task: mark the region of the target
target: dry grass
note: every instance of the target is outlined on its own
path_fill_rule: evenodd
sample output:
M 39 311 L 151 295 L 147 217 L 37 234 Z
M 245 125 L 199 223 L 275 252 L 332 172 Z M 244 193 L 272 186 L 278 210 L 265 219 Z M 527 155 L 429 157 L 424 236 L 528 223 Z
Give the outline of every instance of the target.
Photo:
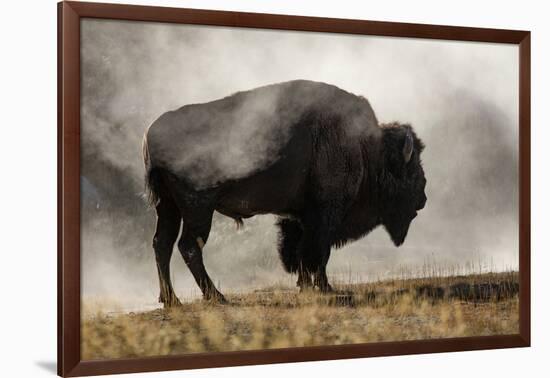
M 97 304 L 86 304 L 82 325 L 82 357 L 87 360 L 94 359 L 153 356 L 211 351 L 225 351 L 406 340 L 518 333 L 518 274 L 511 272 L 435 278 L 395 280 L 364 284 L 337 285 L 338 289 L 349 291 L 347 295 L 323 295 L 316 292 L 300 293 L 296 290 L 269 288 L 245 294 L 228 294 L 229 305 L 219 305 L 197 300 L 176 309 L 114 315 L 103 313 Z

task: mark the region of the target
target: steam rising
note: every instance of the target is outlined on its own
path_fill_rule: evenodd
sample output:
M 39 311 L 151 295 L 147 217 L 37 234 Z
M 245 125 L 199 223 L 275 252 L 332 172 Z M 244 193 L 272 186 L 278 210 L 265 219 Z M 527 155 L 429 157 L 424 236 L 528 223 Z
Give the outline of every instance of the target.
M 213 186 L 219 181 L 241 178 L 270 164 L 278 158 L 279 147 L 285 144 L 288 137 L 288 127 L 291 123 L 290 114 L 278 114 L 279 95 L 280 89 L 276 86 L 260 97 L 241 94 L 242 102 L 228 105 L 224 102 L 210 103 L 208 107 L 195 106 L 187 107 L 179 112 L 166 114 L 160 120 L 152 125 L 148 132 L 148 142 L 151 159 L 163 162 L 173 172 L 177 172 L 183 177 L 195 183 L 196 187 L 204 188 Z
M 381 227 L 363 239 L 332 253 L 328 274 L 335 279 L 377 279 L 424 267 L 428 261 L 437 266 L 463 266 L 474 263 L 484 264 L 484 269 L 500 270 L 518 267 L 518 134 L 518 54 L 516 46 L 506 45 L 228 28 L 84 19 L 81 26 L 82 102 L 81 123 L 82 257 L 83 297 L 112 297 L 131 306 L 153 305 L 158 295 L 157 273 L 151 243 L 155 225 L 155 212 L 147 209 L 141 197 L 144 174 L 140 140 L 150 124 L 163 113 L 188 104 L 212 101 L 239 91 L 293 79 L 307 79 L 329 83 L 368 99 L 380 122 L 410 122 L 427 146 L 422 156 L 427 180 L 427 206 L 413 222 L 404 246 L 395 248 Z M 205 265 L 222 291 L 255 288 L 273 284 L 294 285 L 295 278 L 283 272 L 276 251 L 276 231 L 272 215 L 247 219 L 244 230 L 236 232 L 234 222 L 216 213 L 205 253 Z M 220 167 L 228 176 L 235 176 L 267 162 L 256 159 L 255 152 L 264 151 L 269 141 L 255 123 L 255 117 L 271 111 L 272 104 L 247 105 L 242 128 L 228 132 L 224 143 L 210 145 L 206 138 L 196 150 L 209 155 L 216 151 L 225 153 Z M 172 275 L 176 292 L 182 299 L 199 293 L 176 248 L 172 261 Z M 241 140 L 255 140 L 253 145 L 242 146 Z

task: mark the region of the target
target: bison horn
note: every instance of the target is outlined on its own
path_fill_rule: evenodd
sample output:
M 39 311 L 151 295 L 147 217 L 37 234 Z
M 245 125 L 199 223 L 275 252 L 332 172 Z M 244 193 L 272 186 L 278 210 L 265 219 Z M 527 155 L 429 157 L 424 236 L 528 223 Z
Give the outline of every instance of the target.
M 407 163 L 410 161 L 413 151 L 413 139 L 410 131 L 408 129 L 405 137 L 405 141 L 403 149 L 403 155 L 405 163 Z

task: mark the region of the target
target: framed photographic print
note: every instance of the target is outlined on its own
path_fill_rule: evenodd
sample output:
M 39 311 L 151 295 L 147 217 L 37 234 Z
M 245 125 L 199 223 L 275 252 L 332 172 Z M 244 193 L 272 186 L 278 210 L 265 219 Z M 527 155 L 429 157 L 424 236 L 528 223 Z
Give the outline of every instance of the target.
M 530 33 L 521 31 L 75 2 L 59 2 L 58 82 L 59 126 L 58 373 L 63 376 L 88 375 L 530 346 Z

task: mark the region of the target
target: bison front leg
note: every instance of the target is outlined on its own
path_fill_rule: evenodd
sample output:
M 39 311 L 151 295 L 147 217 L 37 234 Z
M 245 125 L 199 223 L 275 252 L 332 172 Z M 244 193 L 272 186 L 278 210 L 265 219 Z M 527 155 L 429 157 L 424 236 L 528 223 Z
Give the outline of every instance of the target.
M 328 278 L 326 274 L 326 264 L 325 266 L 313 267 L 301 269 L 298 272 L 298 276 L 297 285 L 300 289 L 300 291 L 311 289 L 318 287 L 320 291 L 326 293 L 334 291 L 328 281 Z
M 314 285 L 318 287 L 320 291 L 326 293 L 333 292 L 333 287 L 329 284 L 327 275 L 326 274 L 326 263 L 323 265 L 318 267 L 318 268 L 314 275 Z
M 300 289 L 302 291 L 313 287 L 312 272 L 303 264 L 301 252 L 304 243 L 305 235 L 301 222 L 297 219 L 280 218 L 277 224 L 280 230 L 278 251 L 285 270 L 290 273 L 297 273 L 298 275 L 297 285 Z
M 319 258 L 317 266 L 314 272 L 313 277 L 314 286 L 318 287 L 320 291 L 326 293 L 334 291 L 328 281 L 328 278 L 326 272 L 326 268 L 330 255 L 330 242 L 324 239 L 319 242 L 323 243 L 327 243 L 328 245 L 323 244 L 318 246 L 319 250 Z
M 302 293 L 305 290 L 311 289 L 314 287 L 312 279 L 312 275 L 310 270 L 304 266 L 303 267 L 300 263 L 300 267 L 298 270 L 298 279 L 296 283 Z
M 301 253 L 301 265 L 304 269 L 302 270 L 309 280 L 313 277 L 312 285 L 318 287 L 321 292 L 331 292 L 332 288 L 328 281 L 326 273 L 326 268 L 330 255 L 330 242 L 331 228 L 330 217 L 322 216 L 312 217 L 311 221 L 307 223 L 304 244 Z

